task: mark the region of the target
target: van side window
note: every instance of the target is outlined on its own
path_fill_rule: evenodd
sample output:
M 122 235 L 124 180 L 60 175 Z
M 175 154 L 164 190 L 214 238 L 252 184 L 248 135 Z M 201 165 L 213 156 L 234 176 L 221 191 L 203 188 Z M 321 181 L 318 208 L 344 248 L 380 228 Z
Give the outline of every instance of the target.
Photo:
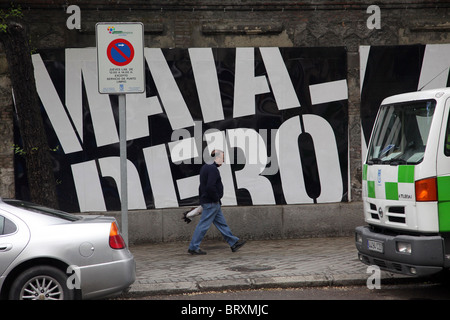
M 447 126 L 445 140 L 444 153 L 446 156 L 450 156 L 450 113 L 449 116 L 447 123 Z

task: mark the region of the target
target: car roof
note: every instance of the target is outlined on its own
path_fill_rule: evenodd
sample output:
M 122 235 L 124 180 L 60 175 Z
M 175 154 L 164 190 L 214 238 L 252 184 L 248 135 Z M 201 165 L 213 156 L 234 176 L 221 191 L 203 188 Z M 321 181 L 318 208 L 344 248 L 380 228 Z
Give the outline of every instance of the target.
M 40 224 L 54 224 L 71 222 L 83 219 L 78 216 L 68 213 L 38 205 L 28 202 L 20 200 L 10 199 L 0 199 L 0 211 L 6 212 L 19 218 L 27 223 Z

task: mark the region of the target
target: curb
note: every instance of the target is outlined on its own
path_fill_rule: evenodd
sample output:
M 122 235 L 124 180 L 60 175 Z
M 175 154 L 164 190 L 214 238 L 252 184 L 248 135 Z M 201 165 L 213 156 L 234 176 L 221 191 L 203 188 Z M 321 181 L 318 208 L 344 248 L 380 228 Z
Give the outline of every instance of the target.
M 330 286 L 366 286 L 369 274 L 359 274 L 315 275 L 303 275 L 291 276 L 269 277 L 260 277 L 241 279 L 220 279 L 197 281 L 189 281 L 154 283 L 143 283 L 143 281 L 133 284 L 131 288 L 123 297 L 137 297 L 161 295 L 183 294 L 230 290 L 245 290 L 279 288 L 325 287 Z M 401 275 L 392 274 L 383 272 L 381 279 L 381 284 L 402 284 L 419 282 L 423 282 L 425 279 L 417 278 L 413 278 Z

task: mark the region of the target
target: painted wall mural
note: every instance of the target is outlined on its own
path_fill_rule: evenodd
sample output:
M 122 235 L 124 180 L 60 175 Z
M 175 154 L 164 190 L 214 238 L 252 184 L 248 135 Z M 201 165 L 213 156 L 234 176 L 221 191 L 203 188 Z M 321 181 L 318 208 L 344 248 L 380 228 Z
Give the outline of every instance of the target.
M 360 46 L 361 97 L 362 148 L 364 159 L 371 132 L 376 116 L 378 109 L 383 99 L 392 95 L 420 90 L 434 89 L 450 86 L 450 78 L 449 74 L 450 62 L 450 44 L 433 44 L 427 45 L 383 46 Z
M 126 95 L 128 174 L 128 202 L 130 210 L 190 206 L 198 203 L 198 176 L 201 165 L 210 160 L 209 153 L 216 148 L 225 150 L 225 164 L 220 168 L 225 190 L 223 205 L 268 205 L 339 202 L 348 200 L 348 100 L 346 53 L 345 47 L 321 48 L 207 48 L 171 49 L 145 48 L 146 93 Z M 120 210 L 120 180 L 117 96 L 98 94 L 96 48 L 75 48 L 73 49 L 41 51 L 33 56 L 36 81 L 54 163 L 54 169 L 61 209 L 74 212 Z M 26 177 L 21 160 L 16 160 L 16 181 L 17 197 L 26 198 Z

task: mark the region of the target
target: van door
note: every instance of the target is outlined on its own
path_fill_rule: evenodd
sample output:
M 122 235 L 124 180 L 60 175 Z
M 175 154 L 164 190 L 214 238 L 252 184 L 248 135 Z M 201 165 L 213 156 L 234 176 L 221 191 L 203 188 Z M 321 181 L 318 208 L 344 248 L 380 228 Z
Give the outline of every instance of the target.
M 441 132 L 439 140 L 437 155 L 437 178 L 438 200 L 439 228 L 440 232 L 450 231 L 450 119 L 449 115 L 450 105 L 450 97 L 446 102 L 443 118 Z

